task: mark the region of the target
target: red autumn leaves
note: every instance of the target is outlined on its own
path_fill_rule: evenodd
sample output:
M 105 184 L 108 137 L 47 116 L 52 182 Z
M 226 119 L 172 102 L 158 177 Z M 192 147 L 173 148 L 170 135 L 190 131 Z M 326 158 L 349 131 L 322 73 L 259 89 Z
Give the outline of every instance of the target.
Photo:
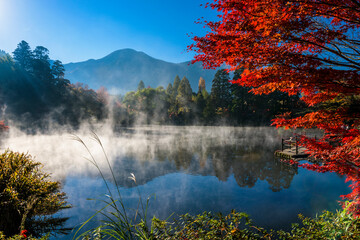
M 309 107 L 308 111 L 300 116 L 295 117 L 293 113 L 288 113 L 273 120 L 277 127 L 284 126 L 290 128 L 317 128 L 324 131 L 324 138 L 316 140 L 302 137 L 302 143 L 316 159 L 321 160 L 322 164 L 318 165 L 302 165 L 305 167 L 322 172 L 326 171 L 335 172 L 346 175 L 352 183 L 353 192 L 345 197 L 352 200 L 352 211 L 360 215 L 360 199 L 358 194 L 360 190 L 360 176 L 359 172 L 360 162 L 360 77 L 359 73 L 360 69 L 360 2 L 355 0 L 215 0 L 207 5 L 218 11 L 220 16 L 219 21 L 203 23 L 211 30 L 204 36 L 193 38 L 194 43 L 187 48 L 197 53 L 193 62 L 202 61 L 205 68 L 216 68 L 225 63 L 231 71 L 241 67 L 246 69 L 240 79 L 233 81 L 234 84 L 252 87 L 251 91 L 257 94 L 268 94 L 278 89 L 291 95 L 300 94 L 301 98 Z

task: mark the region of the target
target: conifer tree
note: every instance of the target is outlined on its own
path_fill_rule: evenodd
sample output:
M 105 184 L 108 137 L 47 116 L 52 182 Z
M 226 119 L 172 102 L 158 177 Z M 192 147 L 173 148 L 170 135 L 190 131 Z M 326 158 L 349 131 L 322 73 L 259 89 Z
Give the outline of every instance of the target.
M 221 69 L 216 72 L 216 73 L 214 78 L 212 82 L 211 97 L 216 108 L 228 108 L 231 102 L 231 93 L 230 89 L 231 85 L 229 81 L 230 77 L 229 78 L 229 74 L 225 69 Z
M 177 93 L 178 95 L 178 90 L 180 83 L 180 79 L 178 75 L 176 75 L 176 76 L 173 83 L 173 99 L 176 99 Z
M 32 64 L 33 54 L 29 45 L 26 41 L 22 41 L 16 46 L 18 47 L 14 50 L 13 55 L 14 60 L 26 71 L 31 71 L 32 69 Z
M 145 87 L 145 85 L 143 81 L 141 80 L 138 85 L 137 90 L 140 91 L 144 89 Z
M 171 83 L 169 83 L 166 89 L 166 94 L 169 96 L 171 96 L 173 92 L 173 87 Z
M 64 78 L 65 74 L 65 69 L 61 61 L 59 60 L 55 60 L 51 68 L 51 71 L 55 79 L 59 79 Z

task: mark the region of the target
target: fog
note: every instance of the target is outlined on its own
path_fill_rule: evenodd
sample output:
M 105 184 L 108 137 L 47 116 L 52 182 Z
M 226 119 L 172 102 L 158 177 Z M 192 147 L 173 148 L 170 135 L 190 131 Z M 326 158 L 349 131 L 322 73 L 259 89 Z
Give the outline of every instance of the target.
M 103 171 L 107 172 L 108 168 L 104 154 L 99 143 L 92 138 L 94 132 L 100 139 L 110 163 L 114 167 L 119 168 L 122 164 L 129 173 L 125 173 L 122 167 L 123 174 L 128 175 L 132 172 L 136 172 L 140 179 L 144 172 L 159 165 L 166 165 L 165 159 L 175 161 L 175 167 L 188 169 L 193 157 L 189 152 L 195 152 L 195 157 L 199 163 L 204 165 L 208 158 L 214 158 L 216 154 L 215 146 L 219 148 L 230 145 L 249 153 L 263 150 L 268 148 L 272 148 L 281 142 L 281 136 L 292 134 L 269 127 L 245 127 L 241 128 L 235 127 L 209 127 L 191 126 L 187 127 L 165 126 L 138 126 L 130 128 L 122 128 L 115 132 L 110 123 L 94 125 L 83 124 L 77 131 L 59 127 L 47 133 L 26 134 L 15 127 L 11 127 L 7 136 L 2 141 L 0 146 L 2 151 L 6 149 L 22 152 L 26 152 L 35 157 L 36 160 L 44 164 L 44 171 L 49 172 L 54 179 L 64 181 L 67 176 L 85 176 L 98 175 L 97 169 L 86 159 L 91 156 L 84 146 L 78 141 L 74 140 L 75 136 L 80 138 L 86 145 Z M 205 166 L 190 171 L 200 173 Z M 171 166 L 163 166 L 164 169 Z M 126 158 L 129 163 L 125 163 Z
M 50 173 L 52 178 L 61 182 L 72 208 L 59 214 L 71 217 L 67 223 L 67 227 L 74 227 L 86 220 L 103 207 L 101 202 L 87 200 L 88 198 L 103 199 L 108 193 L 96 167 L 87 160 L 91 157 L 85 146 L 75 139 L 79 138 L 84 142 L 103 172 L 112 189 L 115 181 L 120 185 L 122 198 L 130 212 L 138 207 L 138 188 L 143 198 L 152 197 L 150 202 L 149 217 L 156 216 L 164 220 L 173 213 L 178 214 L 190 213 L 195 214 L 208 211 L 228 213 L 232 209 L 249 213 L 259 225 L 274 228 L 290 227 L 290 222 L 297 221 L 297 214 L 301 212 L 308 216 L 314 215 L 324 209 L 337 209 L 340 194 L 346 194 L 349 190 L 343 180 L 334 174 L 321 174 L 310 172 L 282 162 L 274 158 L 274 150 L 281 148 L 281 139 L 291 136 L 294 132 L 268 127 L 157 126 L 138 126 L 114 129 L 111 122 L 102 124 L 83 124 L 76 131 L 66 127 L 52 126 L 52 130 L 46 133 L 34 130 L 34 134 L 26 134 L 12 125 L 0 143 L 0 150 L 10 149 L 14 151 L 27 152 L 44 165 L 43 171 Z M 111 177 L 104 153 L 106 153 L 115 175 L 115 180 Z M 128 178 L 131 173 L 136 175 L 137 186 Z M 103 152 L 100 145 L 93 137 L 94 132 L 99 138 L 104 148 Z M 96 221 L 85 228 L 96 227 L 100 223 Z M 99 220 L 102 215 L 98 215 L 94 220 Z M 72 239 L 69 235 L 62 239 Z M 268 213 L 265 217 L 264 212 Z

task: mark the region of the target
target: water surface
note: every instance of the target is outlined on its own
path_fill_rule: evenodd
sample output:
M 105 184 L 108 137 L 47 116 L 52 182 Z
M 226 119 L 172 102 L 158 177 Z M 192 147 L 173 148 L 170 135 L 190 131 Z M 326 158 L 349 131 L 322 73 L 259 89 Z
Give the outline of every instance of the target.
M 179 214 L 189 213 L 196 214 L 206 211 L 229 213 L 232 209 L 247 212 L 258 225 L 269 228 L 289 228 L 291 222 L 298 221 L 297 214 L 301 213 L 307 216 L 313 216 L 325 209 L 332 210 L 339 208 L 339 195 L 348 193 L 349 190 L 343 178 L 333 173 L 322 174 L 309 171 L 284 163 L 274 158 L 274 151 L 280 148 L 281 138 L 291 136 L 291 132 L 268 127 L 190 127 L 152 126 L 121 129 L 119 132 L 113 132 L 110 128 L 100 127 L 95 130 L 101 140 L 110 163 L 114 171 L 116 182 L 120 185 L 122 197 L 127 208 L 133 213 L 138 206 L 139 191 L 144 200 L 150 196 L 149 216 L 155 216 L 164 219 L 174 213 Z M 44 170 L 52 173 L 52 177 L 62 182 L 63 191 L 67 193 L 69 202 L 74 208 L 62 212 L 60 216 L 69 216 L 68 226 L 76 226 L 87 219 L 104 205 L 100 201 L 86 200 L 90 198 L 106 199 L 105 194 L 108 194 L 103 180 L 94 166 L 87 159 L 89 155 L 84 146 L 72 139 L 70 132 L 58 132 L 51 134 L 27 135 L 13 130 L 8 138 L 1 145 L 17 151 L 28 152 L 44 164 Z M 80 137 L 89 148 L 104 174 L 111 188 L 114 188 L 115 182 L 110 173 L 100 145 L 91 139 L 91 132 L 85 128 L 73 133 Z M 98 215 L 88 227 L 97 225 L 102 215 Z M 137 184 L 129 179 L 131 172 L 136 176 Z M 67 236 L 62 239 L 71 238 Z

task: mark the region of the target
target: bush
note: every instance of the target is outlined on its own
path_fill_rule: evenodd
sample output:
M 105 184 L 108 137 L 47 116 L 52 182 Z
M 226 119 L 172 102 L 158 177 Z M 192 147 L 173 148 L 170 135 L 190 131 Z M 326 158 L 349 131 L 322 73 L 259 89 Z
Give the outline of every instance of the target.
M 152 223 L 153 232 L 154 230 L 155 239 L 175 239 L 196 239 L 221 240 L 225 239 L 229 240 L 242 239 L 271 239 L 271 233 L 269 233 L 264 229 L 253 225 L 248 215 L 244 213 L 240 213 L 233 211 L 224 217 L 222 214 L 214 214 L 207 212 L 194 216 L 186 214 L 180 217 L 180 220 L 173 223 L 168 223 L 157 219 L 153 219 Z M 171 228 L 173 224 L 174 228 Z
M 14 235 L 10 237 L 5 237 L 5 236 L 0 230 L 0 240 L 25 240 L 23 239 L 30 240 L 47 240 L 49 236 L 49 235 L 44 236 L 41 238 L 34 238 L 30 236 L 28 236 L 26 231 L 21 233 L 20 235 Z
M 7 150 L 0 155 L 0 230 L 6 236 L 11 236 L 17 234 L 26 229 L 29 235 L 37 237 L 42 236 L 45 232 L 62 233 L 67 230 L 62 227 L 67 218 L 57 218 L 50 216 L 62 209 L 69 207 L 65 200 L 65 193 L 60 193 L 60 182 L 49 181 L 49 175 L 40 171 L 41 163 L 34 161 L 30 155 Z
M 278 234 L 280 239 L 302 240 L 309 239 L 345 239 L 349 240 L 354 239 L 360 239 L 360 218 L 354 217 L 350 212 L 349 214 L 346 207 L 344 210 L 334 212 L 324 211 L 323 214 L 314 218 L 306 218 L 300 214 L 299 217 L 302 221 L 302 227 L 298 224 L 293 224 L 291 232 L 279 231 Z M 346 204 L 349 206 L 349 203 Z

